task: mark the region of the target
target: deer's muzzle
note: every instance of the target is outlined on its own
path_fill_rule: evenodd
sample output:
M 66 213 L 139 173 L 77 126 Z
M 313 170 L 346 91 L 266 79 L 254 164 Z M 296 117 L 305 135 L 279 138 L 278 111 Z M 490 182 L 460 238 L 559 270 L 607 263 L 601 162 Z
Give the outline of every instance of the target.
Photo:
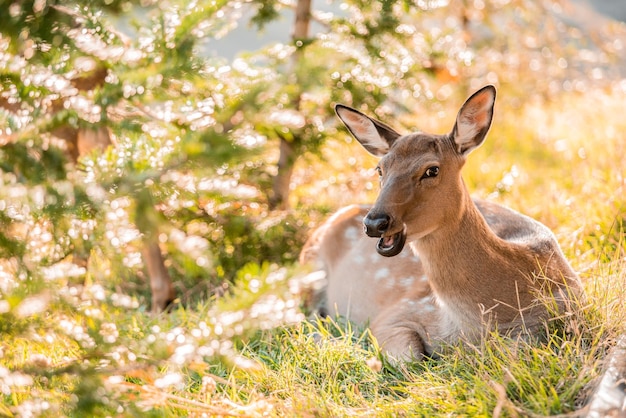
M 391 217 L 385 214 L 376 214 L 371 212 L 364 218 L 363 222 L 366 234 L 371 237 L 380 238 L 376 247 L 378 253 L 384 256 L 389 257 L 395 256 L 401 252 L 406 242 L 406 234 L 404 228 L 402 231 L 389 235 L 390 234 L 385 235 L 388 231 L 391 225 Z
M 390 217 L 385 214 L 373 214 L 369 212 L 363 221 L 365 232 L 369 237 L 381 237 L 388 229 L 390 225 L 391 221 Z

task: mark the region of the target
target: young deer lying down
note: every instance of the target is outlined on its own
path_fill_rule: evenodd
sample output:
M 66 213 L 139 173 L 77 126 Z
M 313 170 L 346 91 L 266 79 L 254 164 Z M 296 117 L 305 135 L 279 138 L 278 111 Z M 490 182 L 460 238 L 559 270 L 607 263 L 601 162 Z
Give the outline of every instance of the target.
M 370 153 L 381 158 L 377 168 L 381 185 L 380 193 L 372 208 L 352 206 L 340 210 L 315 232 L 303 249 L 300 261 L 315 263 L 326 272 L 328 283 L 325 293 L 325 313 L 343 315 L 358 323 L 370 323 L 371 331 L 386 352 L 397 358 L 417 358 L 437 352 L 443 344 L 465 339 L 475 341 L 492 329 L 508 334 L 531 333 L 547 318 L 546 297 L 553 298 L 558 308 L 564 309 L 569 300 L 583 294 L 581 283 L 563 255 L 554 236 L 546 226 L 526 216 L 497 204 L 471 198 L 461 176 L 461 170 L 469 153 L 483 143 L 491 124 L 496 93 L 494 86 L 486 86 L 471 96 L 460 109 L 452 133 L 445 135 L 433 135 L 420 132 L 401 135 L 388 126 L 346 106 L 337 105 L 336 112 L 352 134 Z M 379 238 L 376 245 L 362 233 L 362 222 L 367 236 Z

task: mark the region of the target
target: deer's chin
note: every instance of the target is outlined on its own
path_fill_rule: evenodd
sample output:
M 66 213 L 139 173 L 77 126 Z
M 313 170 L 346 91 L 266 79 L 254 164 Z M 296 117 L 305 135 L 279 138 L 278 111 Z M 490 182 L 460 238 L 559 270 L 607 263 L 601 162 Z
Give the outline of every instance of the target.
M 385 237 L 386 236 L 381 237 L 378 242 L 376 248 L 378 253 L 383 256 L 388 257 L 396 256 L 403 250 L 406 240 L 406 232 L 403 230 L 393 235 Z

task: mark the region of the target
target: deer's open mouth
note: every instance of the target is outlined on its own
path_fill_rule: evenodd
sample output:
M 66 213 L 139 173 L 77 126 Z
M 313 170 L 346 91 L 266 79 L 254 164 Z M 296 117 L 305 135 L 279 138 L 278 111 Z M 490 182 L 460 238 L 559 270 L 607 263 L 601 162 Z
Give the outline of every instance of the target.
M 396 256 L 401 252 L 405 244 L 406 240 L 406 234 L 404 230 L 390 236 L 384 236 L 379 239 L 376 249 L 379 254 L 388 257 Z

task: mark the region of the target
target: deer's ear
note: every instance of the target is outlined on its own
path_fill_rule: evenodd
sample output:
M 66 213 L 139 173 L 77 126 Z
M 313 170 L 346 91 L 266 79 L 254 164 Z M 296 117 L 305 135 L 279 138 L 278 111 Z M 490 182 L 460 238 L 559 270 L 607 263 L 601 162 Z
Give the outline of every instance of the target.
M 380 157 L 386 154 L 395 140 L 401 135 L 387 125 L 381 122 L 371 118 L 352 108 L 342 105 L 336 105 L 335 110 L 338 116 L 346 126 L 351 133 L 363 146 L 366 150 L 375 156 Z
M 491 125 L 496 94 L 495 86 L 489 85 L 484 87 L 469 97 L 459 111 L 452 134 L 453 139 L 457 146 L 457 150 L 461 155 L 465 156 L 482 144 Z

